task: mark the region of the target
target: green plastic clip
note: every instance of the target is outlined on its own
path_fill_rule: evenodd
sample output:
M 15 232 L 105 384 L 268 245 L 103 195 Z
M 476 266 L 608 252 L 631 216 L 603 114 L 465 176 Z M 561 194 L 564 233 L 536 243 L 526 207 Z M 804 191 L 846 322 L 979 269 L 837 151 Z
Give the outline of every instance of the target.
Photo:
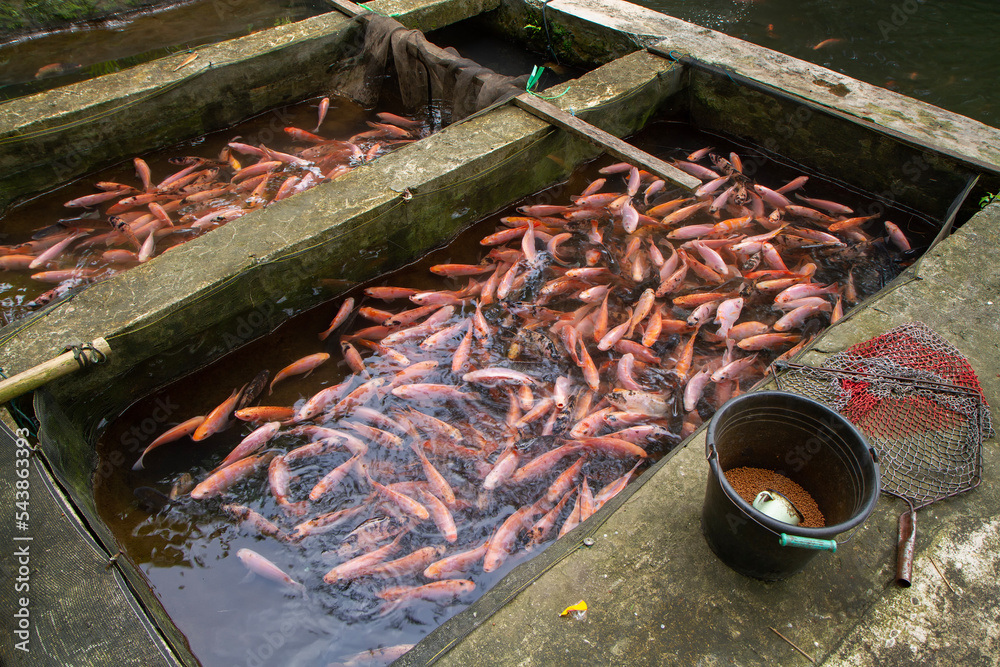
M 836 540 L 825 540 L 787 535 L 786 533 L 779 534 L 779 546 L 792 546 L 802 548 L 817 550 L 828 550 L 834 554 L 837 548 L 837 544 Z
M 544 67 L 533 66 L 533 68 L 526 85 L 526 91 L 534 93 L 533 88 L 537 85 L 538 81 L 544 72 Z

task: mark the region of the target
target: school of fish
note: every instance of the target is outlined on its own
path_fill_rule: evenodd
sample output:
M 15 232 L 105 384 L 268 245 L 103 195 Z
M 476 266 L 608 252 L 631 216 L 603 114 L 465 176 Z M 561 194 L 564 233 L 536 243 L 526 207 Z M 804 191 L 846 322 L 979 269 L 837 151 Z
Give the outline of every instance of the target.
M 133 159 L 138 184 L 101 181 L 94 184 L 98 192 L 69 200 L 63 206 L 82 214 L 37 229 L 28 242 L 0 246 L 0 270 L 25 272 L 41 284 L 56 285 L 33 299 L 26 307 L 40 307 L 82 286 L 144 262 L 173 247 L 253 211 L 333 179 L 396 148 L 428 134 L 425 122 L 386 113 L 377 113 L 377 121 L 368 121 L 369 129 L 342 140 L 321 136 L 320 132 L 330 106 L 329 97 L 319 101 L 317 125 L 311 130 L 285 126 L 285 140 L 301 147 L 287 153 L 262 144 L 252 145 L 233 139 L 217 157 L 182 156 L 169 159 L 179 169 L 157 181 L 149 165 L 141 156 Z
M 140 469 L 150 451 L 188 436 L 201 441 L 237 422 L 247 436 L 189 491 L 197 503 L 220 497 L 219 511 L 251 532 L 295 551 L 291 573 L 248 549 L 239 556 L 248 568 L 295 591 L 362 590 L 380 615 L 414 604 L 447 604 L 468 599 L 478 577 L 576 527 L 623 490 L 642 465 L 667 453 L 725 402 L 761 379 L 777 357 L 789 357 L 865 295 L 853 276 L 856 264 L 877 249 L 897 261 L 910 247 L 900 228 L 834 202 L 802 197 L 806 176 L 772 189 L 743 176 L 740 156 L 721 157 L 707 147 L 674 164 L 704 181 L 694 193 L 678 194 L 664 182 L 628 164 L 609 165 L 582 193 L 563 204 L 525 205 L 482 240 L 478 261 L 431 265 L 441 287 L 433 290 L 387 285 L 372 286 L 337 303 L 316 351 L 276 371 L 268 392 L 340 362 L 351 371 L 318 391 L 302 392 L 294 404 L 274 404 L 264 395 L 269 369 L 203 416 L 193 417 L 156 438 L 136 464 Z

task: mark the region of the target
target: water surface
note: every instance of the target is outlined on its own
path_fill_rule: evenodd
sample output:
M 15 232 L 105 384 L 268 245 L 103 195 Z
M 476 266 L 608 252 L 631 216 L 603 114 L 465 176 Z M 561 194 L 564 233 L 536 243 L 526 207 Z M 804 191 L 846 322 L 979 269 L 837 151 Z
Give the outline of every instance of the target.
M 1000 59 L 996 54 L 996 31 L 1000 18 L 1000 4 L 987 0 L 902 0 L 898 2 L 863 0 L 635 0 L 637 4 L 743 39 L 967 116 L 996 127 L 1000 126 Z

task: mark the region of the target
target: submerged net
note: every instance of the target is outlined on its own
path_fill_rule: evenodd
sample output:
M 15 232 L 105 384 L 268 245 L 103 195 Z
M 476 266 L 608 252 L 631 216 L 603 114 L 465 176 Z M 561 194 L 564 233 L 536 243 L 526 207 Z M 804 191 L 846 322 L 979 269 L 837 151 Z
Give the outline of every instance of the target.
M 787 371 L 778 377 L 779 388 L 808 396 L 835 408 L 865 433 L 880 456 L 883 491 L 907 500 L 915 509 L 975 487 L 981 482 L 981 448 L 983 440 L 994 435 L 988 406 L 975 373 L 962 353 L 923 323 L 915 322 L 901 326 L 831 357 L 820 369 L 797 364 L 781 364 Z
M 443 49 L 429 42 L 419 30 L 409 29 L 394 19 L 366 12 L 354 19 L 363 27 L 363 42 L 357 54 L 338 63 L 334 75 L 336 92 L 352 98 L 364 106 L 375 106 L 389 85 L 398 87 L 398 94 L 405 108 L 410 111 L 429 106 L 441 113 L 441 123 L 446 125 L 524 92 L 527 75 L 515 78 L 499 74 L 459 55 L 453 48 Z M 394 71 L 395 77 L 387 76 Z

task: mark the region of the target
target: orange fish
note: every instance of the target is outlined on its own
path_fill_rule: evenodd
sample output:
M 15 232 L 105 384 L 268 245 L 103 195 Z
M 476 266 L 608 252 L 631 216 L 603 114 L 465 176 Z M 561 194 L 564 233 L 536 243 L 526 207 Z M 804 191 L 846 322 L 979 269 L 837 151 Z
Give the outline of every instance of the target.
M 281 380 L 294 375 L 304 374 L 306 378 L 315 368 L 324 363 L 331 357 L 328 353 L 317 353 L 302 358 L 287 366 L 277 373 L 275 377 L 270 384 L 269 389 L 269 395 L 273 393 L 273 386 Z
M 31 279 L 43 282 L 56 283 L 60 283 L 66 280 L 87 280 L 97 276 L 98 269 L 86 268 L 76 268 L 74 269 L 69 269 L 45 271 L 31 275 Z
M 324 581 L 329 584 L 335 584 L 341 581 L 351 580 L 364 575 L 374 567 L 398 551 L 400 542 L 407 531 L 404 531 L 390 543 L 371 552 L 361 555 L 334 567 L 324 575 Z
M 192 53 L 187 57 L 178 65 L 171 71 L 177 71 L 182 68 L 189 64 L 198 58 L 198 53 Z
M 290 407 L 280 406 L 254 406 L 240 409 L 235 411 L 234 416 L 242 421 L 257 422 L 282 421 L 286 421 L 292 418 L 295 414 L 295 409 Z
M 513 547 L 518 535 L 525 527 L 527 522 L 532 521 L 536 515 L 540 513 L 540 509 L 536 505 L 532 504 L 520 508 L 510 515 L 497 530 L 490 542 L 484 557 L 483 572 L 491 572 L 500 567 Z
M 252 474 L 262 466 L 267 464 L 275 455 L 271 451 L 258 456 L 245 458 L 214 473 L 197 485 L 191 492 L 191 498 L 198 500 L 214 497 L 222 494 L 236 483 Z
M 446 549 L 442 546 L 428 546 L 414 551 L 407 555 L 392 561 L 385 562 L 375 566 L 367 572 L 367 576 L 382 577 L 402 577 L 422 571 L 442 555 Z
M 824 40 L 812 47 L 813 50 L 816 50 L 839 43 L 844 40 L 840 38 L 829 38 Z
M 427 508 L 439 531 L 448 543 L 454 543 L 458 538 L 457 527 L 453 515 L 446 505 L 439 498 L 429 491 L 423 489 L 419 489 L 418 494 Z
M 144 466 L 143 460 L 146 454 L 162 445 L 175 441 L 194 432 L 205 420 L 205 416 L 198 416 L 187 420 L 180 424 L 171 428 L 156 438 L 153 442 L 148 445 L 132 468 L 134 470 L 142 470 Z
M 66 70 L 65 66 L 61 63 L 53 63 L 42 66 L 34 75 L 37 80 L 38 79 L 61 74 Z
M 392 603 L 400 603 L 417 599 L 434 600 L 449 600 L 475 590 L 475 583 L 469 580 L 446 579 L 419 586 L 399 586 L 379 592 L 378 596 Z
M 233 412 L 243 389 L 235 389 L 229 397 L 209 413 L 193 433 L 192 439 L 196 441 L 200 441 L 224 429 L 228 423 L 230 416 Z
M 490 541 L 487 541 L 475 548 L 449 556 L 430 564 L 423 572 L 425 578 L 437 580 L 464 573 L 476 563 L 484 558 Z

